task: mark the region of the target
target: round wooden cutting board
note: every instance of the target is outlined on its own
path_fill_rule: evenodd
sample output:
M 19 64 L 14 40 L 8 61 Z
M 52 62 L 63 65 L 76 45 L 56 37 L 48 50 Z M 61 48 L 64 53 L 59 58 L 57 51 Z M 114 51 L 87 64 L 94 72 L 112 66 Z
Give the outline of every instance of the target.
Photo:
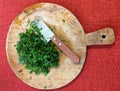
M 66 85 L 76 78 L 81 71 L 82 68 L 85 61 L 86 53 L 86 47 L 87 45 L 98 44 L 110 44 L 114 42 L 114 34 L 112 30 L 108 28 L 104 30 L 93 33 L 85 34 L 81 25 L 77 19 L 70 11 L 63 7 L 55 4 L 49 3 L 38 3 L 27 8 L 19 15 L 15 18 L 10 27 L 9 30 L 7 37 L 6 45 L 6 49 L 8 61 L 12 69 L 17 76 L 18 77 L 25 83 L 32 87 L 39 89 L 54 89 L 62 87 Z M 60 66 L 57 68 L 51 68 L 49 74 L 46 76 L 43 75 L 45 74 L 35 75 L 35 73 L 30 74 L 29 72 L 30 71 L 26 69 L 24 65 L 19 63 L 18 58 L 17 51 L 16 53 L 16 48 L 14 47 L 19 39 L 18 36 L 19 33 L 24 32 L 28 27 L 27 28 L 28 21 L 30 21 L 34 20 L 36 16 L 40 16 L 49 27 L 52 28 L 53 31 L 59 39 L 65 43 L 80 59 L 80 63 L 76 64 L 75 64 L 63 53 L 60 54 L 60 58 L 59 62 Z M 102 37 L 105 39 L 101 39 L 101 35 L 102 33 Z M 110 35 L 106 38 L 104 38 L 108 35 Z M 99 38 L 99 42 L 97 42 L 98 40 Z M 110 39 L 109 40 L 109 41 L 106 40 Z M 99 37 L 98 35 L 99 33 Z M 97 35 L 97 39 L 96 37 Z

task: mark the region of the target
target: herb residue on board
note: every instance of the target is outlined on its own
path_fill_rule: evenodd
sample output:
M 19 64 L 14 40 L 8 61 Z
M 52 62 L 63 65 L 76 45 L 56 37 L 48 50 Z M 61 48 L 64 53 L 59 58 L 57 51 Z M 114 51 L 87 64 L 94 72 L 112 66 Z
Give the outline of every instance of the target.
M 51 67 L 58 67 L 59 65 L 58 60 L 59 62 L 59 53 L 58 48 L 57 50 L 55 46 L 51 41 L 47 43 L 46 39 L 43 36 L 40 31 L 42 30 L 42 28 L 38 28 L 37 26 L 38 22 L 37 21 L 33 21 L 28 24 L 29 28 L 27 29 L 25 33 L 20 33 L 19 36 L 19 40 L 15 46 L 19 57 L 19 61 L 22 65 L 23 63 L 27 69 L 30 70 L 30 73 L 35 72 L 36 75 L 39 75 L 40 73 L 44 73 L 45 77 L 49 72 Z

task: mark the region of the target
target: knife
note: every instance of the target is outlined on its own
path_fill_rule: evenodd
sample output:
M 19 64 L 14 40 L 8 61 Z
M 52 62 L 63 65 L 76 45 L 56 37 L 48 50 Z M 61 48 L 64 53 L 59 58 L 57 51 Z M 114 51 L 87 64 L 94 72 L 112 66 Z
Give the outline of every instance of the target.
M 41 32 L 43 36 L 46 40 L 48 43 L 50 40 L 62 51 L 75 63 L 79 63 L 79 58 L 76 54 L 75 56 L 75 52 L 74 54 L 62 41 L 58 38 L 57 39 L 57 35 L 56 37 L 55 35 L 48 27 L 40 17 L 38 17 L 35 19 L 39 22 L 38 23 L 37 27 L 43 29 L 39 32 Z

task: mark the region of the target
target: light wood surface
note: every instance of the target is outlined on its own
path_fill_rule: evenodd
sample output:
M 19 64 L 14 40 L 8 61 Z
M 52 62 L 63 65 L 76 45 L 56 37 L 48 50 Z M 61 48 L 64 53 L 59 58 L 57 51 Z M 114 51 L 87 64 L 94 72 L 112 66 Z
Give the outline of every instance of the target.
M 87 41 L 86 44 L 86 45 L 90 45 L 88 46 L 93 45 L 103 45 L 110 44 L 114 43 L 115 39 L 114 33 L 113 29 L 109 28 L 103 28 L 105 29 L 101 29 L 97 31 L 90 33 L 86 34 L 86 36 L 85 36 Z

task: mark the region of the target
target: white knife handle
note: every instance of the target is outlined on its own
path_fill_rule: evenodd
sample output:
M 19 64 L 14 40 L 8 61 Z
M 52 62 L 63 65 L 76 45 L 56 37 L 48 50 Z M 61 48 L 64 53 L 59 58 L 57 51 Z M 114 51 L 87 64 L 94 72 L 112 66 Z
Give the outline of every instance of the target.
M 79 57 L 74 54 L 65 44 L 54 35 L 51 39 L 54 44 L 56 44 L 58 48 L 64 52 L 74 63 L 79 63 Z

